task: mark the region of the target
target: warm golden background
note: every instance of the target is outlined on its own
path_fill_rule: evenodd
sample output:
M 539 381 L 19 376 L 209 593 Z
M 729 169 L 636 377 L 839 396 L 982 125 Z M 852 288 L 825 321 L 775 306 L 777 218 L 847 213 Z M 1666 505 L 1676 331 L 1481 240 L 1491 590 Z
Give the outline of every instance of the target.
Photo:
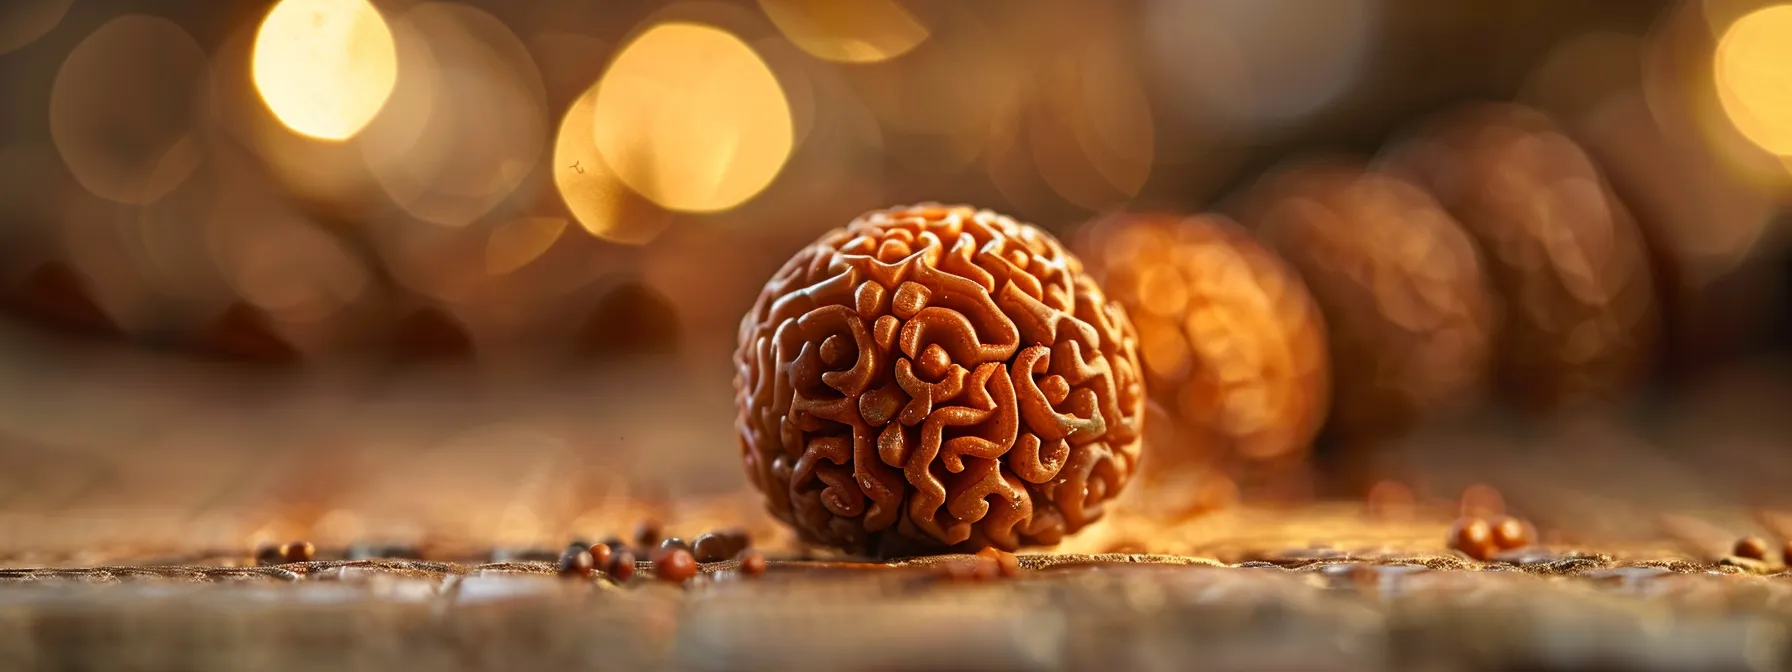
M 1792 337 L 1792 274 L 1784 215 L 1792 173 L 1792 6 L 1756 0 L 1633 1 L 1233 0 L 773 0 L 722 2 L 559 0 L 438 2 L 7 0 L 0 17 L 0 279 L 10 319 L 0 347 L 0 549 L 84 547 L 107 541 L 238 546 L 265 539 L 454 536 L 527 544 L 614 530 L 621 509 L 654 508 L 670 519 L 758 515 L 698 511 L 685 497 L 741 490 L 728 366 L 738 320 L 765 279 L 801 244 L 873 207 L 924 200 L 977 203 L 1067 234 L 1089 219 L 1123 209 L 1198 212 L 1226 202 L 1283 160 L 1317 154 L 1372 154 L 1415 122 L 1469 100 L 1518 101 L 1548 112 L 1599 164 L 1672 272 L 1655 276 L 1668 336 L 1650 381 L 1609 408 L 1514 418 L 1501 411 L 1391 439 L 1390 474 L 1429 498 L 1451 498 L 1468 481 L 1494 481 L 1540 522 L 1614 508 L 1638 495 L 1665 511 L 1778 501 L 1792 466 L 1792 391 L 1780 362 Z

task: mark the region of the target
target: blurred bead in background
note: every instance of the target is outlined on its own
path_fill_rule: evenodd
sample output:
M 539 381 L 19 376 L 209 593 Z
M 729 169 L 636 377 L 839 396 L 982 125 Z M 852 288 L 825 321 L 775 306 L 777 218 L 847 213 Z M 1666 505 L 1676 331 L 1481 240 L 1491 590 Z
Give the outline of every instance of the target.
M 1078 230 L 1072 244 L 1110 298 L 1125 307 L 1139 333 L 1139 350 L 1153 404 L 1160 406 L 1165 421 L 1148 424 L 1143 475 L 1149 488 L 1161 476 L 1179 471 L 1214 471 L 1212 477 L 1238 480 L 1242 491 L 1257 495 L 1298 477 L 1309 446 L 1326 415 L 1330 385 L 1324 322 L 1298 275 L 1235 224 L 1218 215 L 1179 216 L 1159 213 L 1110 216 Z
M 1611 398 L 1637 389 L 1649 373 L 1660 326 L 1655 309 L 1655 292 L 1642 235 L 1588 156 L 1541 113 L 1517 106 L 1488 104 L 1464 107 L 1428 121 L 1382 156 L 1381 168 L 1425 187 L 1478 242 L 1500 304 L 1496 380 L 1507 397 L 1523 407 L 1546 410 L 1581 401 Z
M 1300 273 L 1322 312 L 1329 337 L 1333 387 L 1330 435 L 1353 460 L 1366 465 L 1370 456 L 1353 454 L 1439 416 L 1463 411 L 1481 399 L 1488 376 L 1496 321 L 1490 283 L 1473 240 L 1435 200 L 1408 181 L 1371 171 L 1346 160 L 1325 159 L 1294 163 L 1275 170 L 1241 198 L 1238 217 Z

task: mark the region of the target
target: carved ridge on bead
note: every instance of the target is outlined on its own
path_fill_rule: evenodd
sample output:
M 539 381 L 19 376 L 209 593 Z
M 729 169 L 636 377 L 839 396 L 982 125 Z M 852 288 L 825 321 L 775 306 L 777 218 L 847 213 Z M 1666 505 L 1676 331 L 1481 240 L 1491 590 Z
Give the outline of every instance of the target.
M 765 494 L 768 509 L 808 541 L 853 550 L 992 546 L 1004 549 L 1053 544 L 1103 515 L 1103 504 L 1121 491 L 1136 468 L 1145 398 L 1134 334 L 1122 308 L 1106 299 L 1075 257 L 1047 233 L 991 211 L 924 203 L 868 213 L 797 253 L 767 284 L 739 330 L 736 385 L 743 458 L 750 481 Z

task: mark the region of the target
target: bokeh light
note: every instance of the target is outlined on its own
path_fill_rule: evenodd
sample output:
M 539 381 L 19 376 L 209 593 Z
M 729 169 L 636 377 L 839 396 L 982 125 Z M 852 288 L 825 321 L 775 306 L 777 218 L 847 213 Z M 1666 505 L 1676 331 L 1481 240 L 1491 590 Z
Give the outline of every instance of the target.
M 77 45 L 57 72 L 50 96 L 50 133 L 59 154 L 79 183 L 96 196 L 127 204 L 152 204 L 185 181 L 201 161 L 202 152 L 192 130 L 193 113 L 208 65 L 204 51 L 182 27 L 165 19 L 127 13 L 106 23 Z
M 574 101 L 563 118 L 556 139 L 552 168 L 557 191 L 573 216 L 584 229 L 596 237 L 614 242 L 636 244 L 646 243 L 659 233 L 663 224 L 663 218 L 624 219 L 621 215 L 622 201 L 627 195 L 627 189 L 608 168 L 598 150 L 593 126 L 597 92 L 594 86 Z
M 253 81 L 270 110 L 293 131 L 319 139 L 343 140 L 353 136 L 371 121 L 390 95 L 397 77 L 397 62 L 393 38 L 378 10 L 364 0 L 283 0 L 269 12 L 257 35 L 253 55 Z
M 507 222 L 493 229 L 487 242 L 485 267 L 488 274 L 496 276 L 511 273 L 535 261 L 558 241 L 568 225 L 565 219 L 556 217 L 527 217 Z
M 1735 21 L 1718 42 L 1714 63 L 1716 81 L 1719 98 L 1729 118 L 1739 131 L 1763 149 L 1783 156 L 1792 154 L 1792 5 L 1776 5 L 1755 11 Z
M 39 39 L 57 26 L 62 21 L 74 0 L 9 0 L 0 7 L 0 55 L 21 48 Z
M 598 85 L 592 114 L 595 145 L 610 169 L 623 183 L 666 209 L 694 212 L 715 212 L 731 209 L 762 191 L 782 169 L 793 148 L 793 123 L 789 106 L 778 80 L 750 46 L 735 36 L 715 27 L 689 23 L 664 23 L 647 30 L 620 51 Z
M 392 98 L 356 140 L 371 171 L 388 196 L 411 216 L 444 226 L 463 227 L 481 218 L 509 196 L 535 167 L 546 148 L 548 126 L 545 86 L 526 46 L 500 19 L 467 4 L 429 1 L 412 7 L 392 23 L 398 58 L 398 75 Z
M 792 43 L 816 58 L 843 63 L 868 63 L 888 60 L 909 52 L 929 37 L 929 29 L 895 0 L 760 0 L 760 4 L 767 16 Z

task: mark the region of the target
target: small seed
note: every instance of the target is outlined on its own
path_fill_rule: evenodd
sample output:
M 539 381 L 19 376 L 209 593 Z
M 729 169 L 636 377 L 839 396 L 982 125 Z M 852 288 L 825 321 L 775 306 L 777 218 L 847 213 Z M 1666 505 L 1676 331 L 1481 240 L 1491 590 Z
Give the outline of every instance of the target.
M 1487 560 L 1498 550 L 1494 543 L 1492 529 L 1485 519 L 1477 517 L 1460 517 L 1452 525 L 1448 539 L 1451 548 L 1461 551 L 1473 559 L 1483 561 Z
M 310 542 L 301 540 L 288 543 L 280 549 L 285 561 L 289 563 L 306 562 L 311 561 L 315 554 L 315 546 Z
M 758 551 L 750 549 L 742 552 L 739 558 L 740 564 L 740 570 L 745 576 L 756 577 L 764 575 L 767 569 L 767 562 L 764 556 Z
M 593 568 L 606 568 L 610 566 L 613 552 L 610 546 L 601 543 L 587 549 L 588 553 L 593 557 Z
M 557 568 L 559 575 L 566 577 L 587 577 L 591 575 L 595 566 L 594 558 L 589 551 L 572 544 L 567 550 L 566 554 L 560 558 Z
M 1491 538 L 1495 546 L 1502 550 L 1510 550 L 1531 545 L 1534 541 L 1536 536 L 1533 528 L 1529 523 L 1511 516 L 1499 516 L 1492 521 L 1490 525 Z
M 282 564 L 285 560 L 285 554 L 282 546 L 273 544 L 264 544 L 255 551 L 254 558 L 257 565 L 271 565 Z
M 662 538 L 662 528 L 658 521 L 650 519 L 643 519 L 637 526 L 635 533 L 635 547 L 645 549 L 654 548 Z
M 1766 561 L 1768 550 L 1766 542 L 1761 537 L 1749 536 L 1737 540 L 1732 551 L 1733 555 L 1740 557 L 1761 561 Z
M 653 559 L 655 576 L 663 580 L 671 582 L 683 582 L 693 577 L 697 572 L 697 565 L 690 552 L 686 549 L 678 547 L 662 547 L 655 555 Z
M 625 550 L 614 554 L 607 573 L 616 581 L 621 582 L 629 580 L 634 574 L 636 561 L 633 553 Z
M 738 555 L 746 546 L 743 539 L 737 538 L 731 538 L 718 533 L 711 532 L 698 537 L 693 546 L 693 553 L 698 562 L 716 562 Z

